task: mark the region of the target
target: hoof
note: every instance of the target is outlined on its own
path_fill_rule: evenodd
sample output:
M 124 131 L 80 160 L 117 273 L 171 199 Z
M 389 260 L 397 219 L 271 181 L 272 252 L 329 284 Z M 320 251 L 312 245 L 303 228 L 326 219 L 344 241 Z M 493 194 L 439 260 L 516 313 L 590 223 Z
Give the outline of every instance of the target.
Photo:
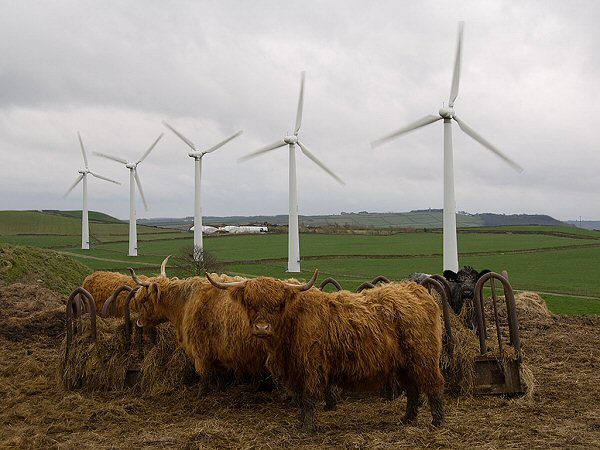
M 324 411 L 335 411 L 337 409 L 337 405 L 335 403 L 331 404 L 327 404 L 327 402 L 324 407 Z
M 404 416 L 401 420 L 401 424 L 404 425 L 408 425 L 414 423 L 415 419 L 416 421 L 416 416 L 410 416 L 412 417 L 406 416 Z

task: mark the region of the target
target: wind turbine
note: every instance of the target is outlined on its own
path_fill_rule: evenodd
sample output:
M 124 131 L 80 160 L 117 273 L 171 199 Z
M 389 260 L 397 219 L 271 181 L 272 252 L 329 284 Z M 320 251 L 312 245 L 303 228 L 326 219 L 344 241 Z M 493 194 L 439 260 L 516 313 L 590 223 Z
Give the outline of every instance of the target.
M 294 133 L 262 148 L 239 159 L 239 161 L 245 160 L 275 149 L 288 145 L 289 147 L 289 213 L 288 236 L 288 272 L 300 272 L 299 232 L 298 223 L 298 212 L 295 153 L 295 144 L 298 144 L 302 152 L 306 156 L 344 186 L 344 181 L 337 176 L 312 154 L 306 146 L 298 139 L 298 135 L 301 125 L 303 106 L 305 72 L 302 70 L 300 90 Z
M 474 130 L 455 114 L 454 103 L 458 95 L 462 53 L 462 41 L 464 22 L 460 21 L 458 31 L 457 48 L 448 107 L 443 107 L 439 110 L 438 115 L 428 115 L 371 143 L 372 147 L 380 145 L 409 132 L 425 126 L 442 119 L 444 120 L 444 196 L 443 219 L 443 266 L 444 270 L 458 271 L 458 261 L 456 227 L 456 208 L 454 186 L 453 153 L 452 140 L 452 120 L 456 121 L 462 131 L 502 159 L 518 172 L 523 172 L 522 168 Z
M 79 175 L 75 181 L 62 197 L 65 197 L 76 187 L 78 183 L 83 182 L 83 196 L 82 219 L 82 249 L 89 249 L 89 234 L 88 211 L 87 179 L 87 175 L 90 174 L 95 177 L 104 180 L 120 185 L 121 183 L 100 175 L 89 170 L 87 155 L 79 132 L 77 133 L 83 157 L 85 169 L 78 169 Z
M 136 183 L 146 211 L 148 209 L 146 200 L 144 195 L 139 177 L 137 171 L 137 167 L 150 153 L 164 134 L 162 132 L 151 146 L 146 151 L 141 157 L 140 159 L 133 163 L 131 163 L 124 159 L 98 152 L 93 153 L 97 155 L 123 164 L 129 169 L 130 175 L 130 209 L 129 232 L 129 247 L 128 256 L 137 256 L 137 242 L 136 219 L 135 196 L 135 187 Z
M 201 198 L 201 182 L 202 160 L 203 156 L 212 152 L 218 149 L 241 134 L 241 130 L 230 137 L 204 151 L 198 150 L 191 140 L 190 140 L 166 122 L 161 122 L 175 134 L 193 150 L 187 154 L 189 157 L 194 158 L 195 168 L 195 187 L 194 210 L 194 250 L 193 254 L 196 261 L 203 261 L 203 255 L 202 217 Z

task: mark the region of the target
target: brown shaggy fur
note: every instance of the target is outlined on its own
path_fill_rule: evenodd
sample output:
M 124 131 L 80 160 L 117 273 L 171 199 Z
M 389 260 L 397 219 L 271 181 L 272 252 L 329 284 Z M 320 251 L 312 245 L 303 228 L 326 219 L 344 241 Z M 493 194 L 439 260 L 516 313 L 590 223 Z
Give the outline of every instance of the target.
M 188 355 L 194 362 L 195 368 L 202 380 L 200 390 L 201 394 L 207 389 L 209 381 L 216 372 L 225 370 L 238 377 L 249 376 L 254 380 L 259 380 L 269 375 L 265 365 L 267 355 L 265 345 L 251 333 L 247 316 L 239 303 L 232 301 L 226 293 L 212 286 L 205 278 L 197 277 L 182 279 L 158 277 L 149 279 L 150 287 L 141 286 L 136 295 L 140 324 L 145 327 L 155 326 L 162 322 L 170 321 L 176 330 L 178 340 Z M 226 281 L 231 281 L 230 277 L 224 277 Z
M 105 301 L 120 287 L 125 285 L 134 288 L 137 286 L 130 275 L 125 275 L 117 272 L 101 271 L 96 271 L 89 275 L 85 278 L 82 287 L 88 291 L 92 296 L 96 304 L 96 308 L 97 314 L 100 314 Z M 115 300 L 117 307 L 117 317 L 123 316 L 124 312 L 124 305 L 128 292 L 123 290 Z M 132 301 L 130 305 L 131 310 L 135 312 L 135 302 Z M 148 278 L 140 274 L 139 278 L 143 280 Z
M 297 393 L 302 401 L 301 427 L 306 430 L 315 430 L 314 408 L 316 400 L 325 397 L 327 386 L 334 384 L 344 388 L 359 389 L 398 377 L 407 391 L 407 408 L 404 422 L 412 422 L 417 416 L 419 390 L 428 396 L 434 425 L 440 425 L 443 419 L 443 393 L 444 381 L 440 369 L 440 358 L 442 350 L 442 334 L 441 311 L 437 303 L 425 288 L 413 282 L 388 284 L 358 293 L 344 291 L 326 293 L 314 288 L 304 292 L 289 289 L 279 280 L 267 276 L 246 281 L 245 287 L 229 287 L 232 296 L 245 308 L 255 333 L 263 336 L 269 353 L 268 365 L 275 379 Z

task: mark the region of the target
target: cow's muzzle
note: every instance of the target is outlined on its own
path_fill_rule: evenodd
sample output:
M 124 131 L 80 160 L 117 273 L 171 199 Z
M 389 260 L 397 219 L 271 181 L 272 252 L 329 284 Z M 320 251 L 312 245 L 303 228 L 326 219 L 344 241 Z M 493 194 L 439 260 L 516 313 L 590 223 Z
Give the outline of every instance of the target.
M 253 335 L 257 336 L 255 337 L 266 338 L 270 337 L 273 335 L 272 328 L 269 323 L 255 323 L 252 329 Z

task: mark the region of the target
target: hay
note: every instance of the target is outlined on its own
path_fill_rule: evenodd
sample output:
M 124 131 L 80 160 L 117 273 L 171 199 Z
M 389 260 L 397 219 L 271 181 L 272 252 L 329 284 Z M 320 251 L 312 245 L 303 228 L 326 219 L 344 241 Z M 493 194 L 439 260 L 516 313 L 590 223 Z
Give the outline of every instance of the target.
M 471 395 L 473 391 L 475 373 L 474 358 L 479 349 L 477 336 L 469 329 L 464 324 L 465 307 L 459 317 L 450 310 L 450 324 L 452 333 L 453 349 L 452 353 L 449 353 L 448 344 L 444 345 L 441 357 L 440 365 L 445 379 L 447 391 L 454 396 Z M 441 297 L 437 291 L 433 290 L 432 295 L 441 307 Z M 443 326 L 443 342 L 448 342 L 445 326 Z M 444 320 L 442 315 L 442 325 Z
M 556 317 L 548 308 L 545 302 L 541 296 L 534 292 L 525 291 L 515 294 L 515 301 L 517 313 L 519 319 L 541 321 L 545 322 L 548 321 L 553 321 Z
M 40 340 L 47 345 L 57 345 L 64 333 L 65 300 L 62 296 L 46 288 L 40 286 L 17 283 L 6 285 L 0 281 L 0 335 L 13 342 L 31 342 Z
M 154 395 L 168 393 L 172 392 L 177 389 L 198 379 L 193 363 L 179 344 L 176 336 L 176 332 L 173 326 L 167 322 L 157 327 L 157 343 L 147 351 L 141 364 L 141 377 L 139 381 L 139 389 L 143 394 Z
M 449 393 L 454 396 L 458 396 L 471 395 L 473 392 L 475 373 L 474 357 L 478 354 L 479 348 L 477 336 L 469 329 L 465 325 L 461 317 L 451 313 L 450 318 L 453 342 L 453 351 L 450 355 L 446 346 L 444 346 L 441 361 L 442 368 L 446 381 L 446 387 Z M 444 328 L 444 341 L 446 338 L 446 333 Z
M 124 322 L 120 319 L 97 319 L 97 338 L 95 342 L 90 341 L 90 323 L 89 316 L 84 316 L 81 321 L 81 332 L 74 336 L 72 344 L 67 354 L 66 336 L 60 346 L 57 373 L 59 385 L 65 390 L 81 389 L 91 391 L 102 391 L 123 390 L 125 386 L 125 377 L 127 368 L 132 366 L 137 360 L 137 352 L 134 345 L 127 351 L 124 333 Z

